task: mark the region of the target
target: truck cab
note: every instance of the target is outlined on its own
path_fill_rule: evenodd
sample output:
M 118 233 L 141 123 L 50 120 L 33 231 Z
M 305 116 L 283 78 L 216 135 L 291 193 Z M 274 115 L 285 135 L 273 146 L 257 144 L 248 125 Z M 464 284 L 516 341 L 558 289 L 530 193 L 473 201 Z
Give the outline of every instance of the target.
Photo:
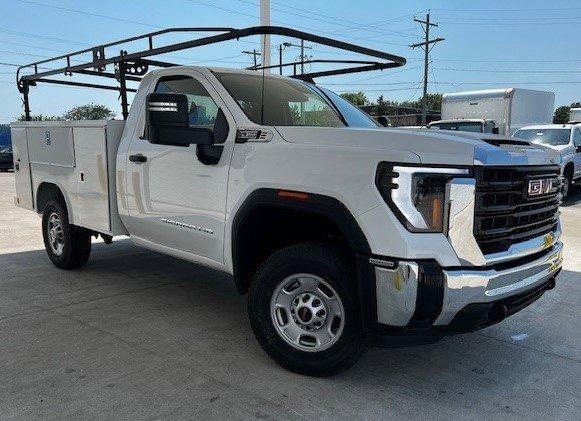
M 563 174 L 564 180 L 563 193 L 564 197 L 568 197 L 572 185 L 577 182 L 581 177 L 581 122 L 573 122 L 566 124 L 533 125 L 521 128 L 515 132 L 514 137 L 520 139 L 536 144 L 543 145 L 556 151 L 560 154 L 563 164 Z

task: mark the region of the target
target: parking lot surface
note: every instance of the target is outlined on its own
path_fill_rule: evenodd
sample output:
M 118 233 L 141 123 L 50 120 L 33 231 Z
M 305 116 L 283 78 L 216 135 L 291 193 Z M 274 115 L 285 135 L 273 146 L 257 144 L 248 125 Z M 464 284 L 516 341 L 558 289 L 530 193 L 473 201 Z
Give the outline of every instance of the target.
M 129 240 L 116 241 L 112 245 L 94 244 L 90 263 L 79 271 L 60 271 L 51 264 L 43 249 L 39 217 L 14 206 L 14 175 L 2 173 L 0 177 L 0 419 L 134 418 L 335 419 L 425 419 L 478 418 L 577 419 L 581 410 L 581 325 L 579 315 L 581 300 L 581 187 L 577 189 L 562 209 L 566 262 L 554 288 L 529 307 L 501 323 L 478 332 L 446 338 L 437 344 L 407 348 L 369 350 L 355 367 L 336 377 L 317 379 L 286 372 L 270 360 L 255 341 L 247 319 L 245 297 L 238 295 L 229 276 L 133 246 Z

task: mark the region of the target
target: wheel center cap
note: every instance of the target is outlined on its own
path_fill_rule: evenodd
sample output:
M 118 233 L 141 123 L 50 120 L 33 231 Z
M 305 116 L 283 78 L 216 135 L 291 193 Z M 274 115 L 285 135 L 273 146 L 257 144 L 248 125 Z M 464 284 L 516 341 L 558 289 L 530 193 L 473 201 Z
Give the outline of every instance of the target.
M 312 313 L 310 309 L 306 307 L 300 307 L 298 311 L 298 316 L 302 322 L 307 323 L 311 320 L 312 316 Z

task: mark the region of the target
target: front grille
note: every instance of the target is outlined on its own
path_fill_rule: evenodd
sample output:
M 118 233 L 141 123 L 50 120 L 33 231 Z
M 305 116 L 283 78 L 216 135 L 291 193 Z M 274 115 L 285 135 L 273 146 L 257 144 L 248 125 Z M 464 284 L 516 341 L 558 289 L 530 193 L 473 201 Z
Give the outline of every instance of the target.
M 549 193 L 533 196 L 528 194 L 529 180 L 540 179 L 559 179 L 560 171 L 559 166 L 527 166 L 523 167 L 475 167 L 476 188 L 474 228 L 474 233 L 476 240 L 484 254 L 506 251 L 513 245 L 555 231 L 558 221 L 558 207 L 561 201 L 560 189 Z

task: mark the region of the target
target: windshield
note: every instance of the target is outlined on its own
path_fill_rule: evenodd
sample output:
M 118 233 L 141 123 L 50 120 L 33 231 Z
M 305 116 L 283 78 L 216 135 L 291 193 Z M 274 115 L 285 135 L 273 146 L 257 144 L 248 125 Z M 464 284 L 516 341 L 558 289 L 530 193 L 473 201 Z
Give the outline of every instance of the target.
M 341 118 L 326 100 L 320 94 L 309 88 L 302 82 L 289 79 L 251 74 L 217 73 L 215 75 L 251 121 L 258 124 L 281 126 L 304 126 L 337 127 L 346 126 Z
M 569 142 L 570 134 L 571 130 L 567 128 L 558 128 L 554 129 L 522 129 L 515 132 L 514 137 L 532 142 L 546 145 L 557 146 L 567 145 Z
M 444 122 L 442 123 L 430 124 L 429 128 L 433 129 L 452 130 L 459 131 L 476 132 L 480 133 L 483 131 L 482 127 L 482 123 L 478 122 Z
M 350 102 L 346 100 L 339 95 L 325 88 L 319 88 L 333 103 L 345 119 L 349 127 L 364 128 L 376 128 L 381 126 L 374 121 L 374 120 Z

